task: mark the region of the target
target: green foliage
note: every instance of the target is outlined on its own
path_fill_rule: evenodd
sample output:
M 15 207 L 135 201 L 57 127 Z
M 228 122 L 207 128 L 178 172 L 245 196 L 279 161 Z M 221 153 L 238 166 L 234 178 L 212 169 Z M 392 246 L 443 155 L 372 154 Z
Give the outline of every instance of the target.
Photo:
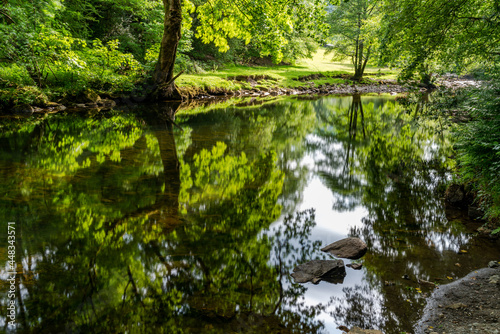
M 148 1 L 125 1 L 117 3 L 103 0 L 69 1 L 64 2 L 54 1 L 12 1 L 5 7 L 13 21 L 0 20 L 0 42 L 7 47 L 0 49 L 0 70 L 2 86 L 35 85 L 53 96 L 64 95 L 78 95 L 88 89 L 107 92 L 132 90 L 139 80 L 144 77 L 146 68 L 138 62 L 132 53 L 125 51 L 130 50 L 140 57 L 144 57 L 145 49 L 142 45 L 140 50 L 131 47 L 129 42 L 139 44 L 143 43 L 146 47 L 159 38 L 161 29 L 161 20 L 154 21 L 158 16 L 158 4 Z M 133 11 L 139 17 L 149 20 L 147 32 L 140 37 L 128 40 L 119 34 L 113 34 L 104 29 L 99 37 L 92 23 L 102 21 L 106 15 L 116 15 L 118 21 L 108 22 L 100 27 L 114 31 L 118 31 L 117 25 L 124 23 L 122 17 Z M 124 46 L 120 46 L 120 40 L 125 42 Z M 110 8 L 118 12 L 109 12 Z
M 416 105 L 415 112 L 423 111 L 424 119 L 435 119 L 442 124 L 442 128 L 451 128 L 452 132 L 457 159 L 457 181 L 466 185 L 476 193 L 476 202 L 486 214 L 485 218 L 495 222 L 500 218 L 500 118 L 498 111 L 500 107 L 500 80 L 497 68 L 486 67 L 481 71 L 487 80 L 483 81 L 480 87 L 464 89 L 454 91 L 448 90 L 439 91 L 433 94 L 430 100 L 423 105 L 414 100 L 411 104 Z
M 26 68 L 15 63 L 9 64 L 0 64 L 0 87 L 11 87 L 19 85 L 26 86 L 34 85 L 35 83 L 29 74 Z
M 383 36 L 381 40 L 382 48 L 381 63 L 403 68 L 402 79 L 410 79 L 417 72 L 427 77 L 434 71 L 442 72 L 446 71 L 457 72 L 462 72 L 481 61 L 490 62 L 494 60 L 494 55 L 498 50 L 498 37 L 500 33 L 500 21 L 498 0 L 467 0 L 458 2 L 454 1 L 440 0 L 436 1 L 410 0 L 396 1 L 388 0 L 384 1 Z
M 380 27 L 381 14 L 379 10 L 380 5 L 378 1 L 368 0 L 352 0 L 350 1 L 341 1 L 340 5 L 334 6 L 328 16 L 328 20 L 330 27 L 331 40 L 333 44 L 331 51 L 335 52 L 334 59 L 339 60 L 349 58 L 354 66 L 355 72 L 354 76 L 358 79 L 362 78 L 367 63 L 376 54 L 378 46 L 378 38 Z
M 287 1 L 264 2 L 260 1 L 248 1 L 244 3 L 231 2 L 223 0 L 208 1 L 198 6 L 197 13 L 200 24 L 197 28 L 196 37 L 201 39 L 205 43 L 213 43 L 221 52 L 229 51 L 229 39 L 234 38 L 239 38 L 247 44 L 252 43 L 259 52 L 260 56 L 270 56 L 275 64 L 280 62 L 285 58 L 284 49 L 290 42 L 294 42 L 294 36 L 313 37 L 320 41 L 326 27 L 323 20 L 325 13 L 325 3 L 321 1 L 309 1 L 305 0 L 295 1 L 292 5 Z M 294 50 L 293 46 L 289 51 Z
M 43 105 L 48 102 L 48 98 L 46 94 L 39 88 L 35 86 L 19 86 L 15 88 L 9 87 L 4 89 L 0 88 L 0 107 L 9 107 L 23 105 Z
M 459 171 L 465 182 L 473 182 L 476 186 L 479 203 L 486 212 L 486 216 L 491 219 L 500 219 L 500 113 L 500 78 L 497 74 L 490 82 L 486 83 L 479 89 L 472 90 L 469 97 L 462 106 L 473 119 L 457 129 L 457 147 L 459 166 Z

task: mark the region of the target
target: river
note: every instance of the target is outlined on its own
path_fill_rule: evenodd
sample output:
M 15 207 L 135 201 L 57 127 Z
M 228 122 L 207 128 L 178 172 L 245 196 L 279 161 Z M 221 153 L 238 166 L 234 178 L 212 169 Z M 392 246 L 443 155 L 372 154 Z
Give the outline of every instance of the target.
M 379 329 L 386 333 L 411 333 L 433 288 L 417 284 L 418 279 L 445 285 L 500 257 L 498 244 L 474 232 L 482 223 L 470 220 L 465 214 L 447 207 L 442 198 L 452 164 L 452 142 L 444 123 L 422 117 L 420 108 L 401 107 L 393 96 L 353 96 L 308 98 L 292 97 L 232 100 L 178 111 L 173 124 L 170 115 L 180 106 L 171 104 L 132 106 L 115 110 L 2 119 L 0 138 L 0 279 L 0 327 L 9 333 L 339 333 L 339 326 Z M 360 237 L 369 245 L 367 255 L 353 262 L 362 264 L 361 271 L 348 268 L 342 283 L 295 284 L 290 275 L 294 267 L 309 260 L 333 258 L 319 250 L 324 246 L 348 236 Z M 7 308 L 11 300 L 15 306 L 15 327 L 8 326 Z M 9 278 L 13 264 L 16 272 L 15 291 L 10 290 Z M 8 221 L 15 227 L 15 242 L 8 238 Z

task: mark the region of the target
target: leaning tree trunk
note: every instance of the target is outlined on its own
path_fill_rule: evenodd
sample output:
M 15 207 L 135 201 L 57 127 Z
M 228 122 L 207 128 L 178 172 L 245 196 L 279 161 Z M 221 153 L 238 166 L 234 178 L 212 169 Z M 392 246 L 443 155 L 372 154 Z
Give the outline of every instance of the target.
M 177 88 L 174 81 L 174 67 L 178 44 L 181 37 L 182 11 L 181 0 L 163 0 L 165 13 L 164 18 L 164 31 L 161 43 L 159 57 L 155 70 L 154 76 L 154 80 L 157 86 L 154 95 L 155 98 L 159 100 L 181 100 L 182 97 Z

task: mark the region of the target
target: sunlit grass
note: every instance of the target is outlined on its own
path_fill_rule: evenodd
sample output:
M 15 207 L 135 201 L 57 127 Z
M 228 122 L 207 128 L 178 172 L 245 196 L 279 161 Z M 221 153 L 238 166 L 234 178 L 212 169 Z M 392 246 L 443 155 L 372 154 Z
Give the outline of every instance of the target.
M 348 60 L 341 62 L 332 62 L 331 55 L 325 54 L 325 49 L 320 48 L 312 59 L 304 59 L 299 61 L 294 65 L 266 66 L 241 66 L 232 65 L 219 69 L 201 74 L 189 74 L 183 75 L 177 80 L 177 84 L 182 87 L 187 86 L 199 88 L 224 88 L 230 90 L 247 89 L 252 88 L 251 84 L 245 81 L 236 81 L 231 79 L 238 77 L 250 77 L 257 78 L 258 84 L 263 87 L 275 87 L 275 86 L 292 88 L 305 85 L 305 82 L 297 80 L 302 77 L 315 74 L 321 74 L 325 76 L 317 79 L 307 80 L 307 82 L 312 82 L 316 85 L 331 84 L 336 84 L 345 82 L 345 78 L 336 78 L 336 76 L 342 76 L 352 75 L 354 72 L 352 64 Z M 396 71 L 385 68 L 380 68 L 372 66 L 367 66 L 365 73 L 366 79 L 375 79 L 382 80 L 395 79 L 397 74 Z M 265 76 L 266 79 L 260 79 Z

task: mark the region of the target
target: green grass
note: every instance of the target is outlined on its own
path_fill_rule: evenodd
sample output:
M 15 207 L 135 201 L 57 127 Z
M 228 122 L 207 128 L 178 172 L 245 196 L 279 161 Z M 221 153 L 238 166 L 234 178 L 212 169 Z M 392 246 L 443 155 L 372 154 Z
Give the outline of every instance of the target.
M 285 88 L 310 87 L 328 84 L 340 84 L 346 82 L 354 72 L 351 64 L 347 62 L 331 62 L 331 56 L 325 54 L 325 49 L 319 49 L 312 59 L 303 59 L 293 65 L 271 66 L 256 66 L 230 65 L 200 74 L 185 74 L 180 76 L 176 82 L 186 95 L 194 96 L 203 93 L 215 94 L 244 89 L 248 90 L 253 89 L 264 91 L 274 88 L 281 87 Z M 0 64 L 0 109 L 25 104 L 42 105 L 49 100 L 61 102 L 73 101 L 77 98 L 84 96 L 88 90 L 103 94 L 115 95 L 132 90 L 139 81 L 136 74 L 121 74 L 112 69 L 96 73 L 95 69 L 74 73 L 64 69 L 60 71 L 55 67 L 45 77 L 43 88 L 37 87 L 25 68 L 14 64 Z M 367 82 L 376 79 L 381 80 L 396 79 L 396 72 L 385 68 L 368 67 L 365 72 Z M 315 77 L 300 81 L 297 79 L 311 75 Z M 254 80 L 247 80 L 248 76 Z
M 306 59 L 298 61 L 296 65 L 266 66 L 241 66 L 231 65 L 221 69 L 201 74 L 186 74 L 179 77 L 176 82 L 179 87 L 190 87 L 207 89 L 214 88 L 223 88 L 229 90 L 248 89 L 261 87 L 266 88 L 277 86 L 291 88 L 307 85 L 307 82 L 313 82 L 316 86 L 326 84 L 336 84 L 345 82 L 345 78 L 335 78 L 335 76 L 343 75 L 345 76 L 354 74 L 353 66 L 348 61 L 342 62 L 332 62 L 329 55 L 325 55 L 325 49 L 321 48 L 312 59 Z M 381 80 L 396 79 L 397 74 L 396 71 L 385 68 L 380 68 L 371 66 L 367 66 L 365 73 L 366 79 L 376 79 Z M 254 87 L 247 82 L 243 81 L 236 81 L 231 79 L 238 76 L 245 77 L 259 77 L 266 76 L 266 79 L 257 79 L 258 86 Z M 305 81 L 298 81 L 297 78 L 322 73 L 325 77 Z

